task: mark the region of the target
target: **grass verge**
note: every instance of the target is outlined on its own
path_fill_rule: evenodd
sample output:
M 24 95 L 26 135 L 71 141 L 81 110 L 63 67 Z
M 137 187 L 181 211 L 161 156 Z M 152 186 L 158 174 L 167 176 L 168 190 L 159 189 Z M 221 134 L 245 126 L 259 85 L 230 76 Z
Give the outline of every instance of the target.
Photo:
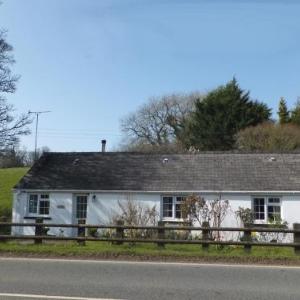
M 293 248 L 263 247 L 253 247 L 250 253 L 245 253 L 243 247 L 238 247 L 228 246 L 221 248 L 212 245 L 208 250 L 202 250 L 201 246 L 195 245 L 166 245 L 164 249 L 159 248 L 154 244 L 143 244 L 131 245 L 127 244 L 119 245 L 115 245 L 105 242 L 87 242 L 85 246 L 78 245 L 76 242 L 50 243 L 38 245 L 13 242 L 0 242 L 0 255 L 5 256 L 5 255 L 39 257 L 60 257 L 81 258 L 104 259 L 118 259 L 168 261 L 212 262 L 245 263 L 277 264 L 284 265 L 300 265 L 300 255 L 295 255 Z

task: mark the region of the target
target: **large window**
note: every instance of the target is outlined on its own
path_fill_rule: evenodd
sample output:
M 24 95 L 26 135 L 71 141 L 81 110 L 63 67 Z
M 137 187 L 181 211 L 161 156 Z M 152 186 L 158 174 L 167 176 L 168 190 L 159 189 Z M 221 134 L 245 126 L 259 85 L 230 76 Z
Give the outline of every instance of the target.
M 267 222 L 281 220 L 281 201 L 280 197 L 254 197 L 253 200 L 253 208 L 255 220 L 259 220 Z
M 50 204 L 49 195 L 47 194 L 31 194 L 29 195 L 28 206 L 28 214 L 33 215 L 39 216 L 40 215 L 49 215 L 50 208 Z
M 184 202 L 185 197 L 181 196 L 163 196 L 162 200 L 162 204 L 163 218 L 180 219 L 182 219 L 182 215 L 181 206 L 183 200 Z

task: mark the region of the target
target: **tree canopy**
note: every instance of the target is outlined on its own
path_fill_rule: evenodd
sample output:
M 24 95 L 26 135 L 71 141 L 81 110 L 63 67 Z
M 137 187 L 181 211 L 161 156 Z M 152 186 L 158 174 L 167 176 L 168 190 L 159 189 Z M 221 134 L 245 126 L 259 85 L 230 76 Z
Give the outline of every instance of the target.
M 234 148 L 236 135 L 240 130 L 249 126 L 254 126 L 265 121 L 270 120 L 271 115 L 271 111 L 266 104 L 250 99 L 249 93 L 240 88 L 235 78 L 223 86 L 221 86 L 210 92 L 202 99 L 197 100 L 195 104 L 195 110 L 187 121 L 189 130 L 186 133 L 186 147 L 193 147 L 200 150 L 229 150 Z
M 147 103 L 143 105 L 136 111 L 131 113 L 121 120 L 121 129 L 124 134 L 124 143 L 127 150 L 136 151 L 156 152 L 162 149 L 173 152 L 180 147 L 180 139 L 185 121 L 194 109 L 194 103 L 201 95 L 198 93 L 185 94 L 177 94 L 167 95 L 160 97 L 150 98 Z
M 241 150 L 250 151 L 289 151 L 293 150 L 300 149 L 300 127 L 296 125 L 290 124 L 277 124 L 269 122 L 269 123 L 260 124 L 256 126 L 253 126 L 246 128 L 238 133 L 236 143 L 237 149 Z

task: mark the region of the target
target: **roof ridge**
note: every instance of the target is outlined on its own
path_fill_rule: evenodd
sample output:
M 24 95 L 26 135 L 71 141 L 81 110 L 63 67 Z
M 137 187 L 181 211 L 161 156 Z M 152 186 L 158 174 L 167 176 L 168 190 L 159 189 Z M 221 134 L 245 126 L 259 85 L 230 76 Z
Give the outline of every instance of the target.
M 101 155 L 116 155 L 120 154 L 133 155 L 184 155 L 192 155 L 215 154 L 219 154 L 223 155 L 228 154 L 236 154 L 255 155 L 264 154 L 268 155 L 275 154 L 279 155 L 288 154 L 300 154 L 300 148 L 299 150 L 289 151 L 210 151 L 188 152 L 173 153 L 165 152 L 158 153 L 144 152 L 140 152 L 118 151 L 108 151 L 104 152 L 90 151 L 69 151 L 71 152 L 55 151 L 46 152 L 43 154 L 47 155 L 50 154 L 50 155 L 54 154 L 69 155 L 96 155 L 94 154 Z

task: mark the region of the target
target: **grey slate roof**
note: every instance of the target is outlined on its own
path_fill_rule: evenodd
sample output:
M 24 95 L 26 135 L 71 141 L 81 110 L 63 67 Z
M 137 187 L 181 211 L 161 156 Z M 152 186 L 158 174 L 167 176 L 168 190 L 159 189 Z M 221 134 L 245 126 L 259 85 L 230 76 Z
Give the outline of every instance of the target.
M 44 154 L 41 158 L 21 180 L 15 187 L 21 189 L 62 190 L 89 190 L 166 191 L 272 191 L 300 191 L 300 154 L 257 154 L 225 153 L 175 154 L 148 154 L 119 152 L 93 153 L 88 152 L 82 153 L 50 153 Z M 166 157 L 169 162 L 162 163 Z

